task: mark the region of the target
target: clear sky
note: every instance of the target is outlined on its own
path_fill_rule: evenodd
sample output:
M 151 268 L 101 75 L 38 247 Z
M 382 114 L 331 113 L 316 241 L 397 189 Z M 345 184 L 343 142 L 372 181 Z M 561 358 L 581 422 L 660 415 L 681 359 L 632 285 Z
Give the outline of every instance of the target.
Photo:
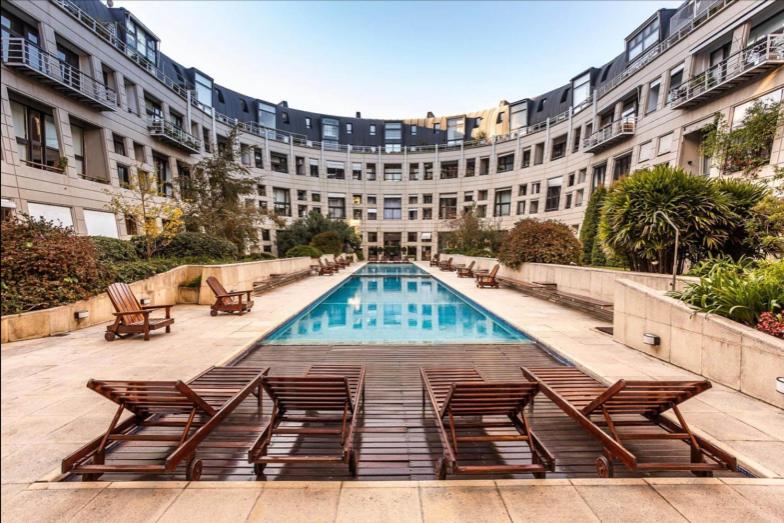
M 360 111 L 364 117 L 385 118 L 422 117 L 430 110 L 439 115 L 458 114 L 495 106 L 502 98 L 511 101 L 540 94 L 564 84 L 587 67 L 603 65 L 622 51 L 625 37 L 659 8 L 679 6 L 682 1 L 456 2 L 375 2 L 145 1 L 116 0 L 114 6 L 128 8 L 161 39 L 161 50 L 185 66 L 195 66 L 228 88 L 275 103 L 286 99 L 291 107 L 344 116 Z

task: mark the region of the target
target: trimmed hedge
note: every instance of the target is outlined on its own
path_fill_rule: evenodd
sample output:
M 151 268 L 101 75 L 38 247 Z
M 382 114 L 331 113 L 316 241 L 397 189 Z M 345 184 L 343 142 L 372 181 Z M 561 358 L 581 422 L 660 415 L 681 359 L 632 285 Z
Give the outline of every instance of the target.
M 133 244 L 128 241 L 102 236 L 92 236 L 90 239 L 94 246 L 99 260 L 106 263 L 135 261 L 139 260 L 139 256 Z
M 176 235 L 169 244 L 159 250 L 156 254 L 157 257 L 166 258 L 199 257 L 208 257 L 217 259 L 238 258 L 238 250 L 235 244 L 225 239 L 213 237 L 203 233 L 193 232 L 184 232 Z M 132 240 L 138 242 L 137 237 Z
M 309 245 L 298 245 L 291 248 L 285 253 L 286 257 L 301 257 L 306 256 L 312 258 L 319 258 L 323 254 L 319 249 Z

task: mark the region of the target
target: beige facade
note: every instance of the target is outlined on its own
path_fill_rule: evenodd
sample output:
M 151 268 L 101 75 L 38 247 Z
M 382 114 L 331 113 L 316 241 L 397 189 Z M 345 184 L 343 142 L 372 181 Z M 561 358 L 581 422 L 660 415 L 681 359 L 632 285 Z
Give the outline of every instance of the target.
M 762 55 L 745 56 L 751 27 L 777 8 L 773 2 L 720 1 L 710 15 L 694 22 L 644 59 L 645 66 L 628 69 L 591 96 L 590 102 L 534 126 L 510 128 L 509 104 L 463 116 L 482 116 L 485 139 L 440 146 L 403 147 L 399 152 L 387 152 L 382 148 L 326 147 L 321 143 L 294 140 L 281 133 L 260 132 L 257 125 L 243 125 L 239 137 L 241 156 L 262 189 L 247 198 L 268 208 L 284 210 L 287 190 L 290 219 L 316 208 L 328 215 L 331 200 L 336 204 L 334 212 L 361 228 L 364 249 L 384 246 L 385 239 L 416 250 L 418 259 L 437 250 L 439 232 L 449 231 L 451 217 L 470 205 L 505 229 L 523 217 L 561 220 L 578 230 L 594 181 L 610 185 L 613 178 L 644 167 L 668 162 L 702 175 L 707 168 L 699 152 L 700 130 L 720 112 L 731 121 L 744 104 L 765 95 L 780 97 L 784 79 L 784 41 L 781 34 L 767 35 Z M 164 164 L 173 197 L 177 196 L 180 171 L 206 154 L 204 142 L 227 136 L 235 122 L 189 101 L 191 94 L 169 84 L 161 74 L 147 70 L 108 41 L 68 0 L 29 2 L 9 0 L 3 5 L 37 26 L 42 51 L 53 53 L 61 40 L 79 49 L 79 70 L 101 80 L 85 100 L 86 81 L 64 86 L 50 70 L 47 78 L 4 56 L 2 70 L 2 194 L 4 207 L 23 212 L 67 214 L 79 234 L 106 234 L 105 212 L 111 194 L 122 191 L 118 168 L 158 170 Z M 25 162 L 18 151 L 12 99 L 51 111 L 61 168 L 45 168 Z M 744 60 L 740 71 L 727 66 L 717 85 L 669 95 L 671 77 L 682 65 L 684 82 L 697 83 L 711 63 L 710 54 L 714 42 L 730 41 L 729 60 L 740 53 Z M 145 114 L 145 96 L 159 102 L 165 121 L 180 117 L 192 136 L 150 126 Z M 275 253 L 273 223 L 262 224 L 261 249 Z M 772 147 L 770 164 L 784 165 L 781 132 Z M 346 179 L 329 179 L 328 167 L 343 164 Z M 432 118 L 405 122 L 447 126 L 447 118 Z M 287 157 L 287 173 L 270 169 L 280 157 Z M 129 234 L 120 216 L 115 220 L 119 238 Z M 633 103 L 637 114 L 628 119 L 623 112 Z M 548 201 L 548 185 L 562 184 Z M 354 166 L 362 170 L 361 181 L 351 178 Z M 105 83 L 116 95 L 116 99 L 99 89 Z M 369 165 L 375 164 L 375 179 L 369 179 Z M 311 165 L 317 165 L 319 177 L 311 176 Z M 73 129 L 81 133 L 75 142 Z

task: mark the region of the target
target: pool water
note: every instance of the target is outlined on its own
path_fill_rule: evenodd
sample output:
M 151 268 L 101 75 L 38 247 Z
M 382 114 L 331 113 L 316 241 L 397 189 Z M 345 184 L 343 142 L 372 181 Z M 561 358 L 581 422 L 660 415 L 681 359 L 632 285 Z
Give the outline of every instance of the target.
M 273 332 L 262 341 L 266 344 L 339 344 L 430 343 L 434 344 L 533 343 L 523 333 L 469 300 L 414 265 L 371 264 L 364 267 L 332 291 Z

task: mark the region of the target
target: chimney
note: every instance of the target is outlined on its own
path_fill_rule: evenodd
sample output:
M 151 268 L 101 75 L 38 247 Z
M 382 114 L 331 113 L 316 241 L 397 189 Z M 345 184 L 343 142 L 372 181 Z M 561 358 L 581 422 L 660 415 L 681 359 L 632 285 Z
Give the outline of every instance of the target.
M 426 118 L 427 117 L 428 118 L 435 118 L 435 116 L 433 112 L 429 111 L 428 110 Z
M 360 119 L 361 117 L 361 113 L 360 111 L 356 111 L 355 116 L 356 118 Z
M 278 104 L 278 105 L 285 108 L 288 108 L 288 103 L 285 99 Z

